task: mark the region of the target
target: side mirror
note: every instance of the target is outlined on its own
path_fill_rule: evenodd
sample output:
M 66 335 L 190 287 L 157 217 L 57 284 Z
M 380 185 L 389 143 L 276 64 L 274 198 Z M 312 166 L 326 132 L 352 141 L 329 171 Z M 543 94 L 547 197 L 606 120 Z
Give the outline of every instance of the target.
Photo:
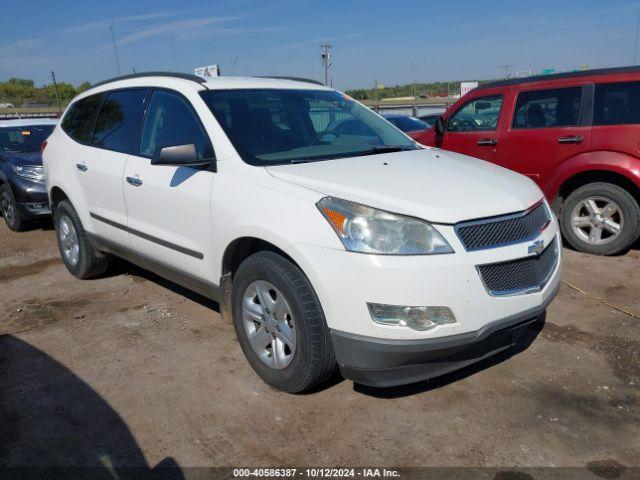
M 445 124 L 444 120 L 442 116 L 440 116 L 435 120 L 434 127 L 435 133 L 439 136 L 443 135 L 445 131 Z
M 215 158 L 211 158 L 201 159 L 199 158 L 194 144 L 183 144 L 185 145 L 168 146 L 159 148 L 151 159 L 151 165 L 176 166 L 202 166 L 215 164 Z

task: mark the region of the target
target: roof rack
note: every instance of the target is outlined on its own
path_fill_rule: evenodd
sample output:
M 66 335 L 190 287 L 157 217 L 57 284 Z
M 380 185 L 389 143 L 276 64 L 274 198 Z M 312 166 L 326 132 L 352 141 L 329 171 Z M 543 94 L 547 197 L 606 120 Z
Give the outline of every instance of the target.
M 304 78 L 302 77 L 280 76 L 258 76 L 254 78 L 258 78 L 271 79 L 288 80 L 295 81 L 306 83 L 310 83 L 323 86 L 325 85 L 321 82 L 313 79 Z
M 640 72 L 640 66 L 628 66 L 626 67 L 619 67 L 585 70 L 544 75 L 538 75 L 534 76 L 495 81 L 482 84 L 477 87 L 479 89 L 486 89 L 501 86 L 505 86 L 540 81 L 549 81 L 559 79 L 595 75 L 622 73 L 627 73 Z
M 92 85 L 92 88 L 117 81 L 131 79 L 149 77 L 156 77 L 154 76 L 177 78 L 193 81 L 201 84 L 207 81 L 205 78 L 190 74 L 175 72 L 140 72 L 121 76 L 102 81 Z

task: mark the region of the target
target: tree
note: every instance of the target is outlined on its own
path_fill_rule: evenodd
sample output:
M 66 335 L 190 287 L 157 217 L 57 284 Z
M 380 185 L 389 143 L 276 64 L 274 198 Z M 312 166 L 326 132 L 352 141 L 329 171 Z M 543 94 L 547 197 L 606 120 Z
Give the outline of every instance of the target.
M 53 84 L 47 84 L 37 88 L 33 80 L 21 78 L 11 78 L 5 82 L 0 82 L 0 101 L 12 103 L 17 107 L 27 103 L 33 102 L 57 108 L 57 103 L 56 90 Z M 88 82 L 84 82 L 77 87 L 65 82 L 62 82 L 57 84 L 61 106 L 65 106 L 78 94 L 86 90 L 91 86 Z
M 91 84 L 89 82 L 86 81 L 82 83 L 76 88 L 77 95 L 91 88 Z
M 29 79 L 17 78 L 10 78 L 7 83 L 14 85 L 16 85 L 27 88 L 30 88 L 35 86 L 34 81 Z

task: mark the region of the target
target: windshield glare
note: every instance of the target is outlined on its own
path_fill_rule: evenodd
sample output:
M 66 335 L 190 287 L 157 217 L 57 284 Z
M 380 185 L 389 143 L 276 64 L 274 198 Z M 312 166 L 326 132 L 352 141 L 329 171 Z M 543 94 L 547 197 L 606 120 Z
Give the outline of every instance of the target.
M 391 147 L 401 150 L 413 150 L 418 147 L 401 132 L 367 108 L 357 103 L 347 96 L 335 91 L 282 90 L 278 89 L 246 89 L 242 90 L 214 90 L 202 92 L 202 96 L 238 152 L 245 162 L 255 165 L 268 165 L 322 160 L 360 155 Z
M 6 152 L 13 152 L 26 153 L 39 151 L 42 143 L 46 140 L 53 130 L 54 125 L 43 125 L 41 126 L 26 126 L 20 127 L 0 128 L 0 150 Z

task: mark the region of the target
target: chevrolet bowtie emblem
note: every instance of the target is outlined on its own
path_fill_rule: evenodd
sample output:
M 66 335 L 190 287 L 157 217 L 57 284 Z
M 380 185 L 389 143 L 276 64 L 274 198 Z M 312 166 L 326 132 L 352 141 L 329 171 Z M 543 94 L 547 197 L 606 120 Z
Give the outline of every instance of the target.
M 543 240 L 538 240 L 532 244 L 528 247 L 528 254 L 532 254 L 537 255 L 541 253 L 544 249 L 544 244 Z

